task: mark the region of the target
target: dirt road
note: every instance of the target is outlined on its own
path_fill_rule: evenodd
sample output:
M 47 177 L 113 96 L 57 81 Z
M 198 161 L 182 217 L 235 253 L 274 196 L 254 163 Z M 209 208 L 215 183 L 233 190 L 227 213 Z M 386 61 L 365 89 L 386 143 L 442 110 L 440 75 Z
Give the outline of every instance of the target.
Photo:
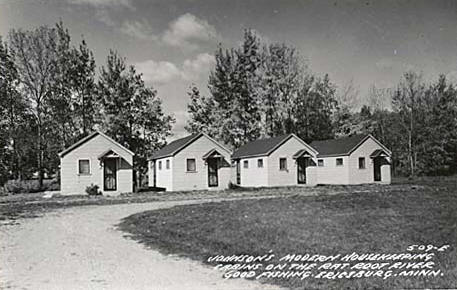
M 64 209 L 49 213 L 39 218 L 22 220 L 20 224 L 0 227 L 0 289 L 180 289 L 276 289 L 272 286 L 262 285 L 256 282 L 237 279 L 226 280 L 222 278 L 221 273 L 192 260 L 163 255 L 156 251 L 148 249 L 134 241 L 123 237 L 123 233 L 115 229 L 115 225 L 124 217 L 140 211 L 169 207 L 180 204 L 196 203 L 201 201 L 160 202 L 141 204 L 127 204 L 108 206 L 87 206 Z

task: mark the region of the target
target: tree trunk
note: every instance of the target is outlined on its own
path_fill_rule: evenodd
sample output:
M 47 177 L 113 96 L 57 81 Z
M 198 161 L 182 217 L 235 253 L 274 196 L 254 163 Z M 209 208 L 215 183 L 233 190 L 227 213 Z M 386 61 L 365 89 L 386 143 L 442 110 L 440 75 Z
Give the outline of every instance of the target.
M 41 110 L 39 102 L 37 104 L 37 116 L 38 120 L 37 129 L 37 139 L 38 163 L 38 177 L 39 187 L 42 188 L 43 186 L 43 179 L 44 175 L 43 170 L 43 158 L 42 137 L 42 125 L 41 114 Z

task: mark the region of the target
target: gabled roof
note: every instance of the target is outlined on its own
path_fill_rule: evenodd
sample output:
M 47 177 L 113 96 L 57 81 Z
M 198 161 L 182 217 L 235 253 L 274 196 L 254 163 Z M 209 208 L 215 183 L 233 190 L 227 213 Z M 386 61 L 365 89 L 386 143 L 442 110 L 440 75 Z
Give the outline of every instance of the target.
M 348 137 L 318 141 L 311 142 L 310 146 L 317 150 L 319 152 L 318 157 L 322 157 L 339 156 L 349 155 L 362 144 L 368 139 L 371 138 L 385 151 L 390 155 L 390 151 L 370 134 L 366 135 L 355 135 Z
M 210 152 L 205 153 L 202 157 L 203 160 L 205 160 L 209 158 L 218 157 L 223 157 L 222 154 L 215 149 L 214 148 L 209 151 Z
M 100 135 L 115 145 L 118 146 L 124 150 L 128 153 L 132 155 L 134 155 L 134 153 L 108 136 L 105 134 L 97 130 L 70 146 L 65 149 L 59 153 L 58 154 L 60 158 L 62 158 L 70 152 L 84 144 L 98 135 Z
M 261 156 L 265 156 L 269 155 L 284 143 L 291 138 L 295 138 L 298 140 L 310 149 L 310 151 L 315 151 L 316 155 L 318 153 L 302 140 L 294 134 L 286 134 L 288 135 L 283 135 L 271 138 L 259 139 L 248 143 L 242 146 L 237 150 L 236 150 L 232 156 L 233 159 L 237 159 L 251 157 Z
M 386 152 L 382 149 L 377 149 L 371 153 L 370 156 L 371 158 L 375 158 L 381 156 L 389 156 L 389 153 Z
M 202 133 L 196 133 L 198 134 L 193 134 L 176 140 L 171 142 L 170 143 L 154 153 L 150 158 L 150 160 L 152 160 L 173 156 L 175 155 L 179 152 L 191 144 L 202 136 L 206 137 L 224 149 L 229 153 L 231 153 L 231 151 L 224 146 L 207 135 L 208 134 Z
M 297 159 L 301 157 L 309 157 L 311 156 L 306 149 L 301 149 L 295 153 L 292 157 L 293 159 Z

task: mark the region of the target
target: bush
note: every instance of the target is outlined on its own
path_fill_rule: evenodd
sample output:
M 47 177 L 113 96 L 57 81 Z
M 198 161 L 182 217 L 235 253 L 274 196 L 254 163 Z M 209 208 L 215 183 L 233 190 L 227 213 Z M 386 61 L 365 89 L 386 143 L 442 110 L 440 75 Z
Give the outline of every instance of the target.
M 230 181 L 228 185 L 228 188 L 232 190 L 237 190 L 242 189 L 241 186 L 240 186 L 237 184 L 233 183 Z
M 40 188 L 38 180 L 8 180 L 5 185 L 5 187 L 6 191 L 13 194 L 26 193 L 33 193 L 43 191 L 45 190 L 44 186 Z
M 95 196 L 102 195 L 102 193 L 99 189 L 99 186 L 97 185 L 91 184 L 91 185 L 86 187 L 86 193 L 90 196 Z

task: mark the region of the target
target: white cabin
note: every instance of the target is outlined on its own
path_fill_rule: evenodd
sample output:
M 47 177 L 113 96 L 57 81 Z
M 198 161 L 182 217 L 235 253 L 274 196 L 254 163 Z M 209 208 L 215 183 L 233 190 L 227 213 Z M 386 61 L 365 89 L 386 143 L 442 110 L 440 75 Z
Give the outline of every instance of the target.
M 231 151 L 225 146 L 207 135 L 203 133 L 195 134 L 176 140 L 172 142 L 153 154 L 149 161 L 149 186 L 165 188 L 166 191 L 212 190 L 219 190 L 228 188 L 230 181 L 231 166 L 230 161 Z
M 317 156 L 317 183 L 322 184 L 351 184 L 380 183 L 391 184 L 391 169 L 390 165 L 391 159 L 391 151 L 389 150 L 371 135 L 355 135 L 350 137 L 320 141 L 313 141 L 310 145 L 320 153 Z
M 86 194 L 86 187 L 93 185 L 98 185 L 101 192 L 105 195 L 115 195 L 133 191 L 133 159 L 134 153 L 101 132 L 96 131 L 59 153 L 60 160 L 61 182 L 61 194 L 67 195 L 74 194 Z
M 240 186 L 251 187 L 265 187 L 303 185 L 314 185 L 317 183 L 315 170 L 315 166 L 317 151 L 294 134 L 289 134 L 271 138 L 255 140 L 244 145 L 234 152 L 231 159 L 235 162 L 236 170 L 234 183 Z

